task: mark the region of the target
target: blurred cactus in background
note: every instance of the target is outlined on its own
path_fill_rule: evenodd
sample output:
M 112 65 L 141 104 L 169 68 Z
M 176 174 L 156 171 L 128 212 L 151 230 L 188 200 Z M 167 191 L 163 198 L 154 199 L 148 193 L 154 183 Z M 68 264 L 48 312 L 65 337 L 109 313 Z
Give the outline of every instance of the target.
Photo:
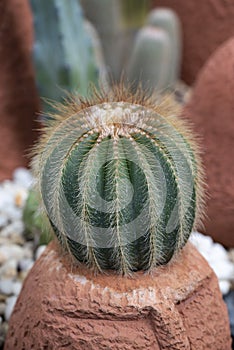
M 100 70 L 103 70 L 103 64 L 96 61 L 94 41 L 86 27 L 79 2 L 72 0 L 39 0 L 31 0 L 31 5 L 33 13 L 34 19 L 35 41 L 33 55 L 37 83 L 40 96 L 46 99 L 57 101 L 61 101 L 64 97 L 66 91 L 75 91 L 86 97 L 88 91 L 88 87 L 91 82 L 98 86 Z M 46 114 L 51 108 L 47 103 L 43 103 L 43 110 Z
M 85 15 L 90 22 L 94 25 L 97 30 L 101 40 L 103 47 L 103 51 L 105 56 L 105 60 L 107 65 L 107 70 L 110 76 L 111 75 L 116 79 L 121 69 L 121 62 L 122 40 L 123 30 L 121 22 L 121 11 L 120 2 L 115 0 L 82 0 L 81 3 L 83 7 Z
M 94 25 L 98 32 L 102 42 L 105 59 L 107 66 L 107 70 L 111 79 L 115 81 L 119 81 L 125 63 L 131 50 L 134 35 L 139 28 L 144 22 L 149 9 L 150 0 L 82 0 L 82 4 L 86 16 Z
M 102 45 L 100 38 L 93 24 L 89 21 L 85 19 L 84 22 L 85 29 L 87 33 L 91 40 L 92 44 L 93 52 L 96 63 L 98 67 L 99 75 L 99 83 L 102 87 L 106 87 L 108 86 L 108 82 L 106 66 L 103 52 Z
M 153 10 L 149 15 L 145 26 L 138 33 L 136 37 L 134 46 L 127 66 L 126 75 L 127 82 L 132 84 L 133 90 L 136 90 L 138 85 L 141 84 L 143 88 L 152 92 L 154 90 L 163 90 L 167 88 L 173 87 L 176 82 L 179 78 L 181 57 L 181 30 L 179 21 L 177 15 L 170 9 L 161 8 Z
M 150 0 L 120 0 L 122 15 L 122 20 L 125 27 L 137 29 L 143 25 L 144 25 L 146 17 L 150 8 Z
M 32 9 L 34 14 L 35 31 L 34 60 L 39 91 L 41 96 L 50 100 L 61 101 L 64 97 L 66 91 L 75 91 L 86 97 L 90 82 L 97 86 L 102 81 L 103 85 L 107 85 L 108 80 L 120 81 L 122 72 L 125 78 L 135 89 L 140 82 L 144 88 L 151 90 L 155 89 L 162 90 L 173 85 L 179 77 L 181 53 L 181 32 L 180 23 L 176 14 L 171 9 L 161 8 L 151 11 L 147 18 L 149 6 L 149 0 L 98 0 L 81 0 L 84 11 L 91 23 L 84 18 L 78 1 L 67 0 L 66 2 L 62 0 L 41 1 L 31 0 Z M 49 113 L 51 108 L 49 104 L 44 103 L 44 111 Z M 146 21 L 146 27 L 141 28 L 137 35 L 137 31 Z
M 78 1 L 70 0 L 62 1 L 64 0 L 31 0 L 31 6 L 34 18 L 34 28 L 35 40 L 33 52 L 33 57 L 37 84 L 40 96 L 42 99 L 42 114 L 43 119 L 48 119 L 48 115 L 54 110 L 50 102 L 53 101 L 61 102 L 69 91 L 87 97 L 90 83 L 93 83 L 97 87 L 101 81 L 105 84 L 105 67 L 100 40 L 94 27 L 83 18 L 82 11 Z M 23 217 L 26 229 L 25 233 L 28 238 L 33 238 L 41 244 L 46 244 L 50 239 L 48 225 L 43 224 L 47 221 L 39 208 L 39 195 L 33 188 L 29 194 L 24 211 Z
M 131 83 L 131 87 L 133 91 L 136 91 L 139 85 L 145 90 L 152 92 L 156 89 L 163 89 L 165 86 L 165 77 L 167 76 L 170 62 L 170 40 L 168 34 L 163 30 L 156 28 L 147 26 L 142 28 L 138 33 L 136 38 L 135 43 L 126 71 L 126 78 L 128 83 Z
M 149 13 L 146 23 L 151 26 L 162 29 L 168 34 L 170 42 L 169 67 L 165 75 L 165 86 L 172 86 L 178 79 L 180 75 L 181 62 L 182 54 L 182 33 L 181 24 L 179 19 L 176 13 L 172 10 L 168 8 L 156 8 Z

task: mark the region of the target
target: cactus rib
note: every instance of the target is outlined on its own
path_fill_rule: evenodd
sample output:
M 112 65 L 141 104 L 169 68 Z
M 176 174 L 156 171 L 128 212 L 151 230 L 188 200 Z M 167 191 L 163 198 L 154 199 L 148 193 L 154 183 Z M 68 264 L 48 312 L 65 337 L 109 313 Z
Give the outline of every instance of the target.
M 155 105 L 152 101 L 139 93 L 132 95 L 122 87 L 103 95 L 97 93 L 93 101 L 88 101 L 73 99 L 65 106 L 61 105 L 61 111 L 50 122 L 36 151 L 37 166 L 39 174 L 39 185 L 45 209 L 55 233 L 61 243 L 78 261 L 83 262 L 97 270 L 114 269 L 124 274 L 141 269 L 147 270 L 159 265 L 168 263 L 171 259 L 185 244 L 192 230 L 201 217 L 203 199 L 202 172 L 199 154 L 196 145 L 183 122 L 174 116 L 170 116 L 170 109 Z

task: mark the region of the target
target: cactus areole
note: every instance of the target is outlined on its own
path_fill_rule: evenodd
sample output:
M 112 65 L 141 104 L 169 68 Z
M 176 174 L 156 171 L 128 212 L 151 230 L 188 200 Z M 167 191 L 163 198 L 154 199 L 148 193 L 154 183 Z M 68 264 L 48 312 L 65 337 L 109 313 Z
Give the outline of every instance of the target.
M 84 101 L 73 98 L 65 105 L 59 107 L 59 112 L 47 126 L 37 151 L 36 163 L 39 174 L 39 184 L 44 206 L 54 231 L 62 246 L 79 261 L 99 270 L 114 269 L 124 274 L 141 269 L 146 270 L 158 265 L 166 264 L 179 249 L 183 247 L 200 216 L 202 199 L 201 182 L 201 174 L 198 151 L 185 124 L 169 112 L 167 103 L 156 105 L 139 93 L 133 96 L 128 92 L 117 89 L 110 94 L 96 97 L 93 102 Z

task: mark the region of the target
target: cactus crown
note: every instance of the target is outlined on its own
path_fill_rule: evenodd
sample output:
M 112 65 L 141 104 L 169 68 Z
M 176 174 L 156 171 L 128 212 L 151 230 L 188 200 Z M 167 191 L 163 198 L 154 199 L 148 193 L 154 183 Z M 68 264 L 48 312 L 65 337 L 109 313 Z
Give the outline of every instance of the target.
M 82 99 L 72 98 L 66 104 L 58 107 L 59 111 L 48 124 L 36 151 L 35 163 L 38 170 L 39 185 L 44 205 L 54 231 L 60 242 L 77 260 L 97 269 L 115 269 L 124 274 L 141 269 L 148 269 L 161 264 L 166 264 L 179 249 L 183 247 L 194 227 L 200 219 L 202 211 L 203 194 L 202 187 L 202 174 L 198 151 L 188 129 L 181 120 L 171 114 L 167 99 L 158 104 L 152 103 L 152 99 L 146 97 L 139 91 L 133 95 L 125 88 L 113 88 L 111 93 L 95 93 L 92 102 Z

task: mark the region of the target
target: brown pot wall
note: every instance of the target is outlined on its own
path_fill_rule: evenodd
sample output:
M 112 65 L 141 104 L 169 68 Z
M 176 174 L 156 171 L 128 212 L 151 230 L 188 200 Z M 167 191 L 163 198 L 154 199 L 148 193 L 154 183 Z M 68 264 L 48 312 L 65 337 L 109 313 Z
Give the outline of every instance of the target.
M 214 50 L 227 39 L 234 35 L 234 27 L 233 23 L 234 13 L 234 0 L 156 0 L 152 0 L 153 6 L 158 6 L 169 7 L 175 10 L 179 16 L 182 22 L 184 51 L 183 54 L 182 79 L 189 84 L 193 83 L 200 69 Z
M 203 156 L 207 177 L 207 181 L 209 193 L 209 199 L 207 203 L 207 219 L 205 222 L 205 233 L 209 234 L 216 240 L 229 247 L 234 247 L 234 142 L 234 37 L 222 45 L 212 56 L 201 71 L 199 75 L 189 104 L 185 109 L 184 114 L 190 117 L 193 122 L 197 132 L 201 135 L 204 152 Z
M 19 166 L 26 166 L 29 160 L 26 156 L 28 148 L 32 145 L 36 137 L 35 128 L 40 127 L 35 121 L 36 117 L 35 113 L 38 109 L 38 102 L 33 73 L 31 58 L 31 50 L 33 41 L 32 32 L 32 18 L 28 2 L 27 0 L 1 0 L 0 5 L 0 138 L 1 142 L 0 151 L 0 181 L 6 178 L 10 178 L 14 169 Z
M 56 244 L 52 243 L 47 248 L 45 252 L 36 263 L 26 279 L 9 324 L 9 330 L 5 345 L 5 350 L 19 349 L 92 350 L 112 349 L 119 350 L 138 349 L 157 350 L 161 349 L 180 350 L 231 350 L 231 344 L 228 315 L 218 286 L 217 279 L 208 265 L 192 245 L 188 244 L 176 260 L 165 267 L 155 269 L 151 274 L 135 273 L 132 278 L 124 278 L 115 274 L 94 276 L 91 272 L 84 267 L 72 268 L 69 261 L 66 257 L 62 257 Z

